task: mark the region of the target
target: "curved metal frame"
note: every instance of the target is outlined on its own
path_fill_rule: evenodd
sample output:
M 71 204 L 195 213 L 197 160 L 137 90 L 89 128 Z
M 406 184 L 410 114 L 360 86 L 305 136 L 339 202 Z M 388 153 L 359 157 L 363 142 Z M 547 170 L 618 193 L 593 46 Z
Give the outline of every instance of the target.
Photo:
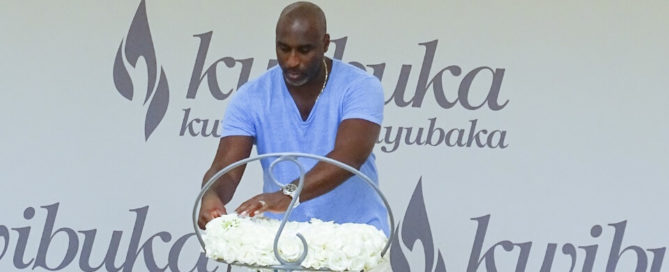
M 302 165 L 297 159 L 299 157 L 309 158 L 328 163 L 346 170 L 362 178 L 368 185 L 372 187 L 381 198 L 387 209 L 390 223 L 390 236 L 384 248 L 381 253 L 381 256 L 385 256 L 393 238 L 396 235 L 394 218 L 389 203 L 378 187 L 374 184 L 372 180 L 360 171 L 348 165 L 333 159 L 317 155 L 302 153 L 269 153 L 241 160 L 229 165 L 212 176 L 202 188 L 195 202 L 193 210 L 193 227 L 198 240 L 203 250 L 206 251 L 204 242 L 197 223 L 198 219 L 198 212 L 201 200 L 203 196 L 219 178 L 231 170 L 239 166 L 258 160 L 266 158 L 277 157 L 270 165 L 269 169 L 270 179 L 282 188 L 285 185 L 277 181 L 272 170 L 279 163 L 285 161 L 290 161 L 297 165 L 300 173 L 298 187 L 296 193 L 299 196 L 303 188 L 305 171 Z M 280 226 L 275 236 L 273 249 L 275 256 L 282 265 L 264 266 L 258 266 L 236 263 L 227 263 L 229 264 L 257 268 L 290 271 L 331 271 L 328 269 L 310 269 L 302 267 L 301 264 L 306 257 L 308 249 L 307 243 L 303 236 L 299 233 L 296 234 L 302 243 L 304 251 L 296 261 L 290 262 L 282 258 L 278 252 L 278 241 L 298 198 L 293 198 L 281 221 Z M 225 263 L 224 260 L 216 260 Z

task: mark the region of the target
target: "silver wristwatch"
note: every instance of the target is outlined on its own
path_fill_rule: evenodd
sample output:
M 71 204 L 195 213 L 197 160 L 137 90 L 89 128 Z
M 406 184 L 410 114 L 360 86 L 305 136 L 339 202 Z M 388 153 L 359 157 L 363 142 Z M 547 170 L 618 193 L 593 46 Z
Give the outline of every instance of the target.
M 295 203 L 293 207 L 293 208 L 297 207 L 300 203 L 299 199 L 299 195 L 297 195 L 297 190 L 298 186 L 292 183 L 290 183 L 283 186 L 282 191 L 282 193 L 292 198 L 293 199 L 295 199 Z

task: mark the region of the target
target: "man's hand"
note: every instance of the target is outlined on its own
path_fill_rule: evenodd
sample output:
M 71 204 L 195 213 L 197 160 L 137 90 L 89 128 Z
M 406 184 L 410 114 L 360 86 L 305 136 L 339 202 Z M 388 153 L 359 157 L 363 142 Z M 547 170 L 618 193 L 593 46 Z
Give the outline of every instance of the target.
M 201 229 L 206 229 L 205 225 L 213 219 L 222 215 L 227 214 L 227 212 L 224 205 L 220 199 L 215 192 L 209 191 L 203 196 L 201 203 L 198 220 L 198 224 Z
M 243 165 L 231 170 L 226 174 L 219 178 L 205 194 L 202 199 L 198 220 L 198 224 L 201 229 L 205 229 L 206 223 L 213 219 L 227 213 L 224 205 L 231 200 L 244 172 L 245 165 Z M 211 167 L 205 174 L 202 182 L 202 186 L 219 171 L 231 164 L 242 159 L 249 157 L 253 143 L 253 138 L 246 136 L 229 136 L 221 138 L 214 160 Z
M 235 210 L 239 215 L 243 216 L 247 215 L 252 217 L 258 214 L 266 211 L 278 213 L 281 213 L 286 211 L 292 200 L 290 197 L 282 193 L 281 190 L 273 193 L 265 193 L 257 195 L 248 200 L 243 203 Z

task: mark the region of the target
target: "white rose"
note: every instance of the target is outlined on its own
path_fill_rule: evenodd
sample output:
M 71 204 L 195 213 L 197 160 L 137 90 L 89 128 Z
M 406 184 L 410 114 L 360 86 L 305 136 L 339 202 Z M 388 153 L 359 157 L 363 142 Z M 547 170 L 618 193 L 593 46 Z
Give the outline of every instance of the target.
M 284 258 L 290 261 L 294 261 L 298 259 L 302 253 L 302 248 L 301 240 L 296 237 L 287 237 L 280 239 L 278 246 L 280 255 Z
M 340 251 L 331 251 L 333 252 L 329 252 L 328 256 L 327 267 L 333 270 L 337 271 L 341 271 L 346 270 L 349 266 L 350 268 L 351 261 Z

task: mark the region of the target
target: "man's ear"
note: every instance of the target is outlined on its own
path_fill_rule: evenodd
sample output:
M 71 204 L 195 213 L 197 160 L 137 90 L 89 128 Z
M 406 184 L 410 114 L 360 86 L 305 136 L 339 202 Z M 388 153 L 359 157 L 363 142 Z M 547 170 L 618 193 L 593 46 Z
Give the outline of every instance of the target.
M 330 44 L 330 38 L 329 34 L 326 33 L 323 38 L 324 46 L 324 52 L 327 52 Z

